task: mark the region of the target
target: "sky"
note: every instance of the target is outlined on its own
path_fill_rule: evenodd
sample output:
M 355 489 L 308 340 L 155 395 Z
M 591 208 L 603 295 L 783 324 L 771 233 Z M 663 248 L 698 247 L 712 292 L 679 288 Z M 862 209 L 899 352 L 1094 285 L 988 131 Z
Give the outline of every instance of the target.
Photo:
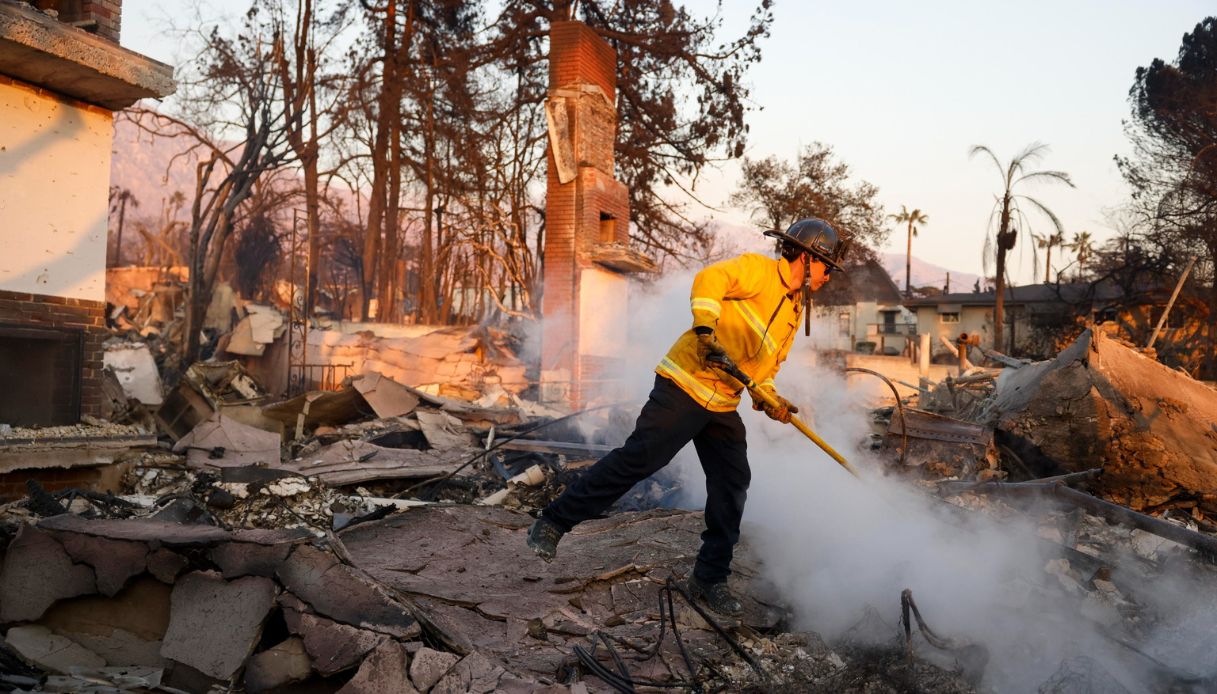
M 928 213 L 929 223 L 914 241 L 913 255 L 952 270 L 981 274 L 985 232 L 1001 178 L 990 161 L 967 157 L 972 144 L 986 144 L 1005 162 L 1031 142 L 1044 142 L 1052 148 L 1039 167 L 1067 171 L 1077 188 L 1047 185 L 1024 190 L 1055 210 L 1069 236 L 1085 229 L 1100 241 L 1113 235 L 1107 214 L 1129 195 L 1112 158 L 1128 149 L 1122 123 L 1128 113 L 1127 95 L 1137 69 L 1157 58 L 1173 60 L 1184 34 L 1215 9 L 1201 0 L 1025 0 L 1016 4 L 966 0 L 879 1 L 859 3 L 776 1 L 771 36 L 763 42 L 763 61 L 750 72 L 753 105 L 749 157 L 760 158 L 775 155 L 793 161 L 800 146 L 817 141 L 830 145 L 857 177 L 879 187 L 879 201 L 893 214 L 903 205 Z M 171 64 L 179 57 L 181 43 L 166 26 L 193 14 L 194 3 L 126 0 L 123 7 L 122 45 Z M 740 175 L 737 163 L 701 175 L 696 192 L 710 207 L 702 214 L 730 223 L 749 224 L 749 212 L 730 208 L 726 201 Z M 735 0 L 723 3 L 724 36 L 743 31 L 754 3 Z M 1029 249 L 1021 238 L 1011 278 L 1020 284 L 1042 276 L 1044 268 L 1032 269 Z M 210 0 L 203 17 L 237 17 L 247 6 L 246 0 Z M 687 0 L 691 12 L 715 13 L 717 4 L 708 0 Z M 894 232 L 886 250 L 903 253 L 906 238 Z M 1032 231 L 1050 231 L 1048 220 L 1032 218 Z

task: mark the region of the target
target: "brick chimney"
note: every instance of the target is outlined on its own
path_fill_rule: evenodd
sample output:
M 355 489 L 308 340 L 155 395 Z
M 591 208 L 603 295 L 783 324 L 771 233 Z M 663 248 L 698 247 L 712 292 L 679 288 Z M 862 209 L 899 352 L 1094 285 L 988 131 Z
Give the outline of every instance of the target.
M 545 106 L 549 136 L 544 260 L 541 380 L 544 400 L 564 400 L 574 407 L 605 391 L 602 385 L 617 372 L 626 343 L 628 282 L 627 273 L 654 271 L 655 265 L 648 257 L 629 249 L 629 202 L 627 186 L 614 178 L 614 152 L 616 129 L 616 55 L 611 46 L 581 21 L 554 22 L 550 30 L 549 95 Z
M 116 43 L 120 41 L 121 17 L 121 0 L 34 0 L 32 4 L 40 10 L 54 10 L 59 21 L 85 30 Z

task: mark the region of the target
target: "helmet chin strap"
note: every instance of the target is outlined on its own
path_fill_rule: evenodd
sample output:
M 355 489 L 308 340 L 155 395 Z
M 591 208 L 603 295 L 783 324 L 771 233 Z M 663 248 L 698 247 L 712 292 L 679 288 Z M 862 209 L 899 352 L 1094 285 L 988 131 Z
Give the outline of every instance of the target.
M 804 274 L 802 291 L 803 296 L 805 323 L 805 336 L 810 336 L 810 317 L 811 297 L 810 272 L 810 255 L 803 253 Z

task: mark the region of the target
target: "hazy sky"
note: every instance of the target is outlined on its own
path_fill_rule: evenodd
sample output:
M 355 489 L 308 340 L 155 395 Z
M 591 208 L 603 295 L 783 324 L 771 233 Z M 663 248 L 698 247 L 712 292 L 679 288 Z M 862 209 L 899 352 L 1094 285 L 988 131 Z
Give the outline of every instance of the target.
M 986 144 L 1004 161 L 1033 140 L 1052 146 L 1042 165 L 1072 174 L 1078 189 L 1050 186 L 1026 190 L 1057 212 L 1069 233 L 1087 229 L 1100 240 L 1110 236 L 1103 211 L 1125 201 L 1126 189 L 1111 158 L 1127 149 L 1121 122 L 1128 114 L 1127 95 L 1136 69 L 1155 58 L 1174 59 L 1184 33 L 1217 8 L 1199 0 L 1026 0 L 1018 3 L 965 0 L 887 1 L 862 3 L 777 1 L 772 35 L 764 44 L 764 59 L 751 73 L 755 106 L 749 157 L 776 155 L 792 159 L 800 145 L 816 141 L 830 144 L 858 177 L 879 186 L 881 202 L 893 213 L 903 204 L 926 211 L 931 221 L 914 244 L 914 256 L 956 270 L 980 274 L 983 240 L 999 179 L 991 162 L 966 156 L 972 144 Z M 158 59 L 173 63 L 178 43 L 164 31 L 165 18 L 178 3 L 126 0 L 123 9 L 123 45 Z M 737 165 L 701 176 L 697 191 L 709 204 L 723 207 L 738 175 Z M 745 25 L 752 2 L 724 2 L 725 29 L 739 32 Z M 209 5 L 236 16 L 248 5 L 244 0 L 214 0 Z M 747 223 L 747 212 L 725 209 L 711 214 L 732 222 Z M 1029 254 L 1013 281 L 1021 283 L 1032 279 Z M 713 12 L 714 2 L 690 0 L 694 11 Z M 888 249 L 903 252 L 904 234 L 894 234 Z M 1038 231 L 1047 231 L 1047 220 L 1038 220 Z

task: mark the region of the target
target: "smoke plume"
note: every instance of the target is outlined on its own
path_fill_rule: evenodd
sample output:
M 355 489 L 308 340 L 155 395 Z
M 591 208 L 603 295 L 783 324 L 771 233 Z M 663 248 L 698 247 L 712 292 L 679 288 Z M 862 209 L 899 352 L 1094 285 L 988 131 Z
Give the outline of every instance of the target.
M 779 392 L 799 406 L 804 421 L 862 471 L 862 479 L 855 479 L 792 427 L 771 421 L 742 403 L 740 412 L 746 424 L 753 477 L 744 520 L 744 539 L 759 553 L 764 571 L 793 610 L 796 628 L 817 632 L 831 641 L 848 638 L 890 643 L 897 638 L 901 590 L 910 588 L 924 616 L 938 634 L 986 648 L 990 656 L 980 689 L 1001 692 L 1034 692 L 1067 662 L 1092 664 L 1131 691 L 1144 691 L 1155 666 L 1102 635 L 1114 612 L 1094 606 L 1084 590 L 1066 596 L 1045 567 L 1055 557 L 1037 535 L 1034 512 L 1001 519 L 952 507 L 909 482 L 883 474 L 881 461 L 860 445 L 871 435 L 870 407 L 887 390 L 873 376 L 848 376 L 815 365 L 817 335 L 800 336 L 776 380 Z M 692 272 L 669 275 L 631 295 L 630 347 L 621 378 L 628 399 L 641 405 L 654 382 L 652 369 L 678 335 L 690 325 L 689 298 Z M 1143 586 L 1155 612 L 1170 621 L 1155 626 L 1140 647 L 1185 670 L 1195 670 L 1199 654 L 1212 664 L 1215 649 L 1208 634 L 1217 601 L 1209 579 L 1181 575 L 1172 577 L 1170 586 Z M 681 506 L 700 509 L 705 499 L 704 477 L 691 445 L 660 476 L 675 476 L 681 483 Z M 950 667 L 954 659 L 921 641 L 916 644 L 918 654 Z M 879 629 L 857 629 L 870 613 L 883 619 Z M 1185 600 L 1200 600 L 1206 607 L 1200 612 L 1183 608 Z

